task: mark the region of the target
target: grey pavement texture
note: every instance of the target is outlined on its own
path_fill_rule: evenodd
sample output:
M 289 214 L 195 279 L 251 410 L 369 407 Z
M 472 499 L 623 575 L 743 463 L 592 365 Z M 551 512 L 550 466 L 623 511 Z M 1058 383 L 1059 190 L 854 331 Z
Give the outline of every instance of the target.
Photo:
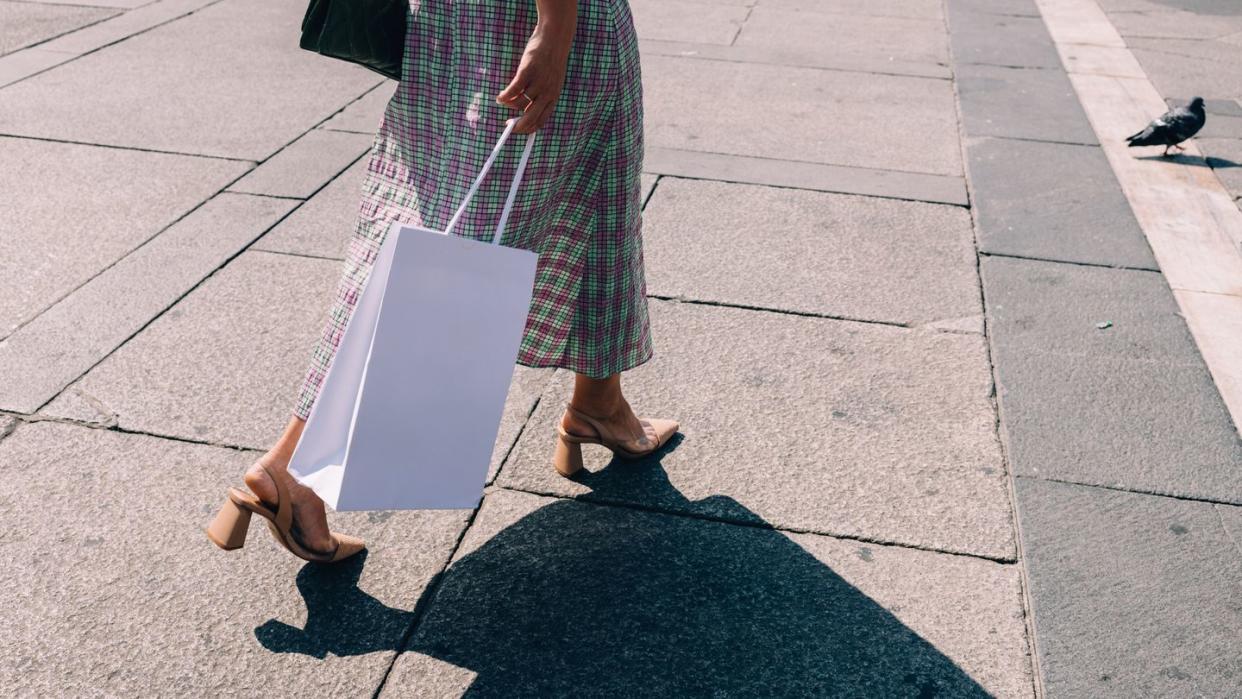
M 1242 444 L 1163 277 L 1155 273 L 986 257 L 982 271 L 1010 461 L 1016 474 L 1242 504 L 1242 485 L 1237 470 L 1242 461 Z
M 379 83 L 381 78 L 363 68 L 340 61 L 327 63 L 306 51 L 296 52 L 298 25 L 286 19 L 306 9 L 301 0 L 275 0 L 261 3 L 222 0 L 179 20 L 162 25 L 6 88 L 5 100 L 0 104 L 0 133 L 74 140 L 102 144 L 253 160 L 264 159 L 297 137 L 307 125 L 330 117 L 347 102 Z M 75 109 L 62 109 L 66 93 L 75 94 Z M 219 39 L 224 34 L 247 51 L 237 51 Z M 243 99 L 245 95 L 262 95 L 264 99 Z M 91 89 L 105 83 L 112 89 Z
M 945 80 L 873 74 L 861 82 L 856 73 L 764 64 L 644 55 L 642 73 L 665 76 L 644 85 L 646 135 L 649 146 L 944 175 L 962 175 L 961 161 L 952 106 L 952 84 Z M 741 94 L 747 97 L 724 108 L 700 108 L 718 102 L 720 94 Z M 861 123 L 874 125 L 866 129 L 856 128 Z M 803 134 L 799 139 L 789 138 L 790 133 Z
M 1242 681 L 1242 608 L 1242 556 L 1211 504 L 1018 478 L 1019 512 L 1029 564 L 1032 599 L 1039 625 L 1037 643 L 1047 696 L 1131 697 L 1136 696 L 1226 697 L 1235 695 Z M 1171 604 L 1153 604 L 1153 600 L 1176 600 Z M 1089 529 L 1090 538 L 1078 534 Z
M 981 314 L 969 214 L 962 208 L 757 186 L 664 178 L 648 205 L 644 235 L 648 290 L 656 295 L 913 325 Z M 798 257 L 805 263 L 792 268 L 787 262 Z
M 1143 233 L 1101 150 L 1097 147 L 1007 139 L 986 138 L 967 140 L 966 149 L 979 235 L 979 250 L 988 253 L 1122 267 L 1157 269 L 1157 264 Z
M 0 257 L 0 337 L 6 336 L 181 217 L 246 171 L 243 164 L 222 160 L 93 147 L 85 145 L 0 137 L 0 159 L 10 166 L 0 170 L 6 211 L 0 222 L 6 250 Z M 79 244 L 84 237 L 92 242 L 88 247 Z M 0 111 L 10 103 L 7 95 Z
M 990 401 L 991 386 L 982 339 L 976 335 L 921 331 L 682 303 L 652 301 L 653 331 L 661 339 L 661 360 L 634 372 L 626 393 L 646 414 L 676 414 L 683 425 L 677 442 L 657 458 L 606 470 L 608 451 L 583 449 L 589 471 L 603 471 L 600 482 L 563 479 L 549 467 L 551 427 L 568 398 L 568 381 L 553 381 L 496 482 L 501 486 L 541 493 L 628 503 L 644 507 L 739 522 L 852 537 L 1013 560 L 1014 546 L 1005 480 Z M 662 469 L 675 491 L 645 476 Z M 818 472 L 832 475 L 808 480 L 807 474 Z
M 0 56 L 42 42 L 115 15 L 116 11 L 98 7 L 86 7 L 63 5 L 46 5 L 27 2 L 5 1 L 0 2 Z
M 716 523 L 498 490 L 488 496 L 446 574 L 433 606 L 397 663 L 382 696 L 546 696 L 598 695 L 620 696 L 1016 696 L 1030 689 L 1018 581 L 1014 567 L 974 559 Z M 528 609 L 542 610 L 537 622 L 525 619 Z M 745 508 L 721 497 L 722 504 Z M 666 480 L 662 488 L 678 493 Z
M 970 137 L 998 137 L 1091 145 L 1098 142 L 1065 74 L 1059 70 L 1048 70 L 994 66 L 984 64 L 956 63 L 957 86 L 962 108 L 962 121 L 965 134 Z
M 382 679 L 409 623 L 416 600 L 446 561 L 467 518 L 460 512 L 353 513 L 333 520 L 343 530 L 366 538 L 373 549 L 386 552 L 337 567 L 306 564 L 272 545 L 264 528 L 256 527 L 243 551 L 229 557 L 204 542 L 203 527 L 226 489 L 256 454 L 224 448 L 49 422 L 24 423 L 0 443 L 0 508 L 6 525 L 0 533 L 7 560 L 0 573 L 8 610 L 0 619 L 0 684 L 17 696 L 256 696 L 356 696 L 369 694 Z
M 895 0 L 632 0 L 641 45 L 646 126 L 644 246 L 656 356 L 626 376 L 626 395 L 641 415 L 678 417 L 682 433 L 657 455 L 630 463 L 587 445 L 587 471 L 565 480 L 549 466 L 555 427 L 573 379 L 565 370 L 515 368 L 480 510 L 329 514 L 332 527 L 367 539 L 369 554 L 339 566 L 306 565 L 279 549 L 258 524 L 241 552 L 219 552 L 201 532 L 225 494 L 284 428 L 337 283 L 356 216 L 368 151 L 395 81 L 296 48 L 304 1 L 95 0 L 90 4 L 0 1 L 0 163 L 0 246 L 0 540 L 12 561 L 0 574 L 0 686 L 22 695 L 523 696 L 580 695 L 1056 696 L 1215 693 L 1238 675 L 1236 642 L 1211 622 L 1235 618 L 1242 518 L 1236 474 L 1240 446 L 1158 272 L 1086 265 L 1154 268 L 1030 0 L 949 0 Z M 1211 164 L 1227 178 L 1242 135 L 1232 72 L 1187 77 L 1202 58 L 1233 66 L 1239 46 L 1233 13 L 1202 20 L 1221 0 L 1104 0 L 1125 31 L 1161 36 L 1137 51 L 1178 57 L 1156 81 L 1172 100 L 1212 87 Z
M 291 202 L 272 198 L 224 194 L 213 199 L 73 291 L 60 302 L 8 337 L 0 350 L 0 362 L 25 380 L 5 387 L 0 395 L 0 407 L 21 412 L 35 411 L 176 300 L 257 237 L 291 208 Z
M 995 85 L 1005 69 L 988 67 L 986 79 L 959 88 L 973 206 L 982 257 L 981 266 L 988 330 L 1008 466 L 1015 477 L 1014 504 L 1020 518 L 1019 555 L 1026 570 L 1029 622 L 1038 657 L 1039 691 L 1046 696 L 1235 696 L 1242 685 L 1242 639 L 1237 635 L 1240 552 L 1234 533 L 1238 499 L 1242 444 L 1163 277 L 1157 272 L 1107 267 L 1156 267 L 1094 138 L 1083 138 L 1081 111 L 1064 107 L 1065 74 L 1056 66 L 1024 69 L 1022 86 Z M 1134 51 L 1170 100 L 1194 93 L 1214 99 L 1210 121 L 1218 136 L 1229 138 L 1231 93 L 1204 92 L 1204 76 L 1217 74 L 1222 65 L 1186 70 L 1183 57 Z M 1206 19 L 1145 0 L 1108 0 L 1103 4 L 1132 47 L 1148 40 L 1130 35 L 1163 29 L 1204 31 Z M 969 59 L 957 47 L 992 43 L 956 34 L 975 30 L 957 11 L 950 22 L 959 80 Z M 1046 42 L 1046 31 L 1032 23 L 1028 48 Z M 1058 120 L 1045 115 L 1049 104 L 1066 119 Z M 1231 162 L 1221 159 L 1217 173 L 1227 173 Z M 1227 153 L 1230 143 L 1206 150 Z

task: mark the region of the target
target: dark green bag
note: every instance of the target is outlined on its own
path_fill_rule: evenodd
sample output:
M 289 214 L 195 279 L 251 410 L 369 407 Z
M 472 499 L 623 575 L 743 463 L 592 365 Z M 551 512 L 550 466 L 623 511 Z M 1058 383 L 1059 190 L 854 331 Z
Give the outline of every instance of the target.
M 409 5 L 409 0 L 310 0 L 302 25 L 299 47 L 327 56 L 356 63 L 395 80 L 400 80 Z

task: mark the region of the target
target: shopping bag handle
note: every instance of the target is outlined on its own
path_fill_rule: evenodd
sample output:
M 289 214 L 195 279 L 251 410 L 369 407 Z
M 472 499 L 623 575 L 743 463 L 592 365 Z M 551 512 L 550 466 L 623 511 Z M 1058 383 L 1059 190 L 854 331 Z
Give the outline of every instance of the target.
M 491 168 L 512 131 L 518 119 L 515 117 L 508 120 L 504 130 L 458 208 L 444 230 L 445 235 L 450 234 L 460 219 Z M 517 191 L 524 174 L 534 144 L 535 132 L 528 135 L 525 147 L 520 158 L 493 237 L 492 244 L 499 244 L 516 198 Z

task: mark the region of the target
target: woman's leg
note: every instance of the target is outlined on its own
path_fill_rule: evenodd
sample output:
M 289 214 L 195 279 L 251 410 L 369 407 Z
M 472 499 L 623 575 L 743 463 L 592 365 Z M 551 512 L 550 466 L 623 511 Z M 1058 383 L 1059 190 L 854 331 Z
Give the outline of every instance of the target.
M 315 551 L 330 551 L 333 547 L 333 542 L 327 522 L 324 502 L 310 489 L 297 482 L 286 470 L 306 422 L 294 414 L 283 433 L 272 448 L 255 462 L 244 474 L 243 479 L 248 488 L 263 501 L 275 504 L 278 499 L 276 485 L 268 474 L 268 470 L 284 483 L 292 503 L 294 522 L 293 529 L 298 541 L 305 547 Z
M 644 428 L 624 397 L 621 388 L 621 372 L 604 379 L 594 379 L 582 374 L 575 374 L 575 386 L 570 403 L 573 408 L 592 417 L 605 424 L 614 434 L 628 435 L 635 439 L 641 439 L 644 434 Z M 562 421 L 562 426 L 567 432 L 584 435 L 591 435 L 595 432 L 592 427 L 566 411 Z

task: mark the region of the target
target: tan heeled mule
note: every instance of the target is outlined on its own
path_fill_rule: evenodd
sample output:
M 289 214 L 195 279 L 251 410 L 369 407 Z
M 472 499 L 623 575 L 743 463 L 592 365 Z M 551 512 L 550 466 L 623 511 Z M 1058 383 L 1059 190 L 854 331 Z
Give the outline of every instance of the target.
M 357 537 L 335 533 L 331 534 L 334 544 L 332 550 L 327 552 L 313 551 L 300 544 L 292 532 L 293 508 L 283 483 L 270 472 L 266 466 L 261 466 L 276 485 L 278 498 L 275 509 L 252 494 L 236 488 L 229 488 L 227 499 L 206 530 L 208 538 L 222 549 L 231 550 L 241 548 L 244 544 L 252 514 L 257 514 L 266 519 L 270 531 L 277 542 L 296 556 L 307 561 L 329 563 L 341 561 L 365 549 L 365 543 Z
M 601 421 L 578 410 L 567 404 L 565 409 L 578 419 L 592 427 L 596 434 L 592 436 L 577 435 L 566 431 L 559 421 L 557 425 L 558 438 L 553 457 L 553 465 L 557 472 L 566 477 L 571 476 L 583 468 L 581 444 L 598 444 L 610 449 L 616 456 L 626 459 L 638 459 L 649 455 L 665 445 L 680 427 L 676 420 L 638 418 L 645 430 L 642 438 L 619 439 L 605 427 Z M 648 437 L 648 432 L 654 432 L 655 439 Z

